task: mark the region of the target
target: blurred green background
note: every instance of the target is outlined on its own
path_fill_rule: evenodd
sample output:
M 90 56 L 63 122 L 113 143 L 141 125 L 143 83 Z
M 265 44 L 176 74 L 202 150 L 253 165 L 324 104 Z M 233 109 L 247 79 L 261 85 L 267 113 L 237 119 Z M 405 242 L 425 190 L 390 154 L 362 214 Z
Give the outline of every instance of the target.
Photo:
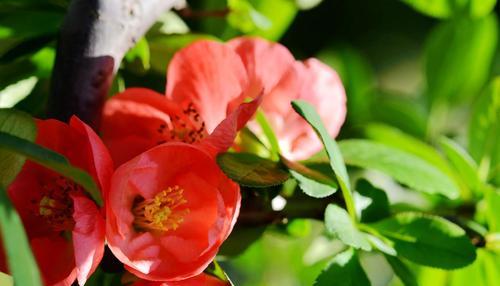
M 500 55 L 498 47 L 498 6 L 494 0 L 281 0 L 198 0 L 188 2 L 189 7 L 180 11 L 165 13 L 148 33 L 126 56 L 113 84 L 112 93 L 134 86 L 144 86 L 164 92 L 166 67 L 173 53 L 194 40 L 204 38 L 226 40 L 239 35 L 255 35 L 280 42 L 290 49 L 298 59 L 317 57 L 336 69 L 343 81 L 348 97 L 348 116 L 339 138 L 366 137 L 366 126 L 372 123 L 387 124 L 432 145 L 443 135 L 451 137 L 467 148 L 481 169 L 484 149 L 469 142 L 468 128 L 472 110 L 480 104 L 487 85 L 500 73 Z M 69 1 L 63 0 L 1 0 L 0 5 L 0 107 L 16 107 L 41 118 L 45 114 L 57 34 Z M 222 264 L 237 285 L 311 285 L 330 257 L 344 248 L 341 243 L 326 236 L 321 222 L 298 219 L 285 225 L 237 229 L 221 253 L 232 254 L 220 257 Z M 500 285 L 500 257 L 479 249 L 479 258 L 474 264 L 464 269 L 450 272 L 415 266 L 420 285 Z M 381 255 L 361 254 L 363 266 L 374 285 L 399 285 L 400 281 L 393 275 L 391 268 Z M 389 195 L 390 199 L 413 204 L 424 201 L 419 207 L 424 208 L 432 198 L 403 193 L 400 197 Z M 487 170 L 491 180 L 500 183 L 500 170 Z M 239 249 L 231 249 L 231 243 L 240 245 Z M 500 159 L 498 154 L 491 156 L 492 161 Z

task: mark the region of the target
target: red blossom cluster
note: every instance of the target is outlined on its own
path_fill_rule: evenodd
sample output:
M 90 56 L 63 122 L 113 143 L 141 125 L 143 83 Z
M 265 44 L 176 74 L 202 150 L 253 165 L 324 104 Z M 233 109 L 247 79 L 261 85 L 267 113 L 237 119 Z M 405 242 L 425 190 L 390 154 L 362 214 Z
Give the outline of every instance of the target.
M 226 285 L 219 280 L 203 273 L 236 223 L 241 199 L 239 187 L 220 170 L 215 160 L 216 155 L 233 146 L 237 131 L 246 125 L 258 135 L 262 130 L 251 119 L 259 105 L 275 131 L 283 156 L 294 160 L 305 159 L 322 148 L 311 128 L 290 107 L 290 100 L 302 99 L 314 104 L 332 136 L 337 134 L 345 118 L 345 94 L 337 73 L 313 58 L 299 63 L 283 45 L 254 38 L 239 38 L 224 44 L 213 41 L 198 41 L 179 51 L 168 65 L 166 95 L 142 88 L 131 88 L 113 97 L 105 104 L 101 129 L 102 139 L 75 116 L 67 124 L 54 120 L 36 120 L 38 129 L 36 143 L 62 154 L 74 165 L 88 172 L 101 189 L 104 205 L 101 209 L 79 185 L 33 162 L 27 162 L 16 179 L 8 188 L 8 193 L 23 221 L 36 259 L 46 285 L 70 285 L 76 280 L 82 286 L 98 266 L 103 256 L 105 244 L 135 277 L 134 286 Z M 7 271 L 3 256 L 0 251 L 0 271 Z

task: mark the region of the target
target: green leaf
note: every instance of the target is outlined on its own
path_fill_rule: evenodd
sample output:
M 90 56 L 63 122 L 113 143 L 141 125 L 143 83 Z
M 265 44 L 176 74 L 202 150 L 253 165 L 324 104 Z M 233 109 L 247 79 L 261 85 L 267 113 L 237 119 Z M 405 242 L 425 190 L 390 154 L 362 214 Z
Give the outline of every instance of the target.
M 401 213 L 391 217 L 370 225 L 380 233 L 394 242 L 394 247 L 399 255 L 419 264 L 438 268 L 449 269 L 454 269 L 463 267 L 473 262 L 476 257 L 475 249 L 466 235 L 465 231 L 456 225 L 442 218 L 435 216 L 416 213 Z
M 360 208 L 360 203 L 356 203 L 356 207 L 360 209 L 361 216 L 361 222 L 374 222 L 386 217 L 390 216 L 389 201 L 387 195 L 384 191 L 375 187 L 369 182 L 366 180 L 362 179 L 357 182 L 356 186 L 356 190 L 364 199 L 363 201 L 367 200 L 364 207 Z
M 370 286 L 371 284 L 366 274 L 359 261 L 357 253 L 352 249 L 345 250 L 346 251 L 336 255 L 329 264 L 317 278 L 313 286 L 333 286 L 331 285 L 340 286 Z
M 39 271 L 34 257 L 31 251 L 30 245 L 21 220 L 15 209 L 10 202 L 5 189 L 0 185 L 0 225 L 3 235 L 2 237 L 7 258 L 8 265 L 14 279 L 16 285 L 26 285 L 41 286 L 42 283 Z
M 20 112 L 13 109 L 0 109 L 0 131 L 25 139 L 29 141 L 34 141 L 36 136 L 36 126 L 34 121 L 31 116 L 23 112 Z M 2 170 L 0 174 L 0 186 L 7 187 L 15 178 L 19 172 L 20 172 L 25 161 L 25 157 L 18 154 L 15 154 L 3 148 L 0 148 L 0 170 Z
M 298 100 L 292 102 L 292 106 L 296 112 L 306 120 L 313 128 L 320 138 L 324 146 L 330 161 L 330 165 L 335 174 L 341 188 L 348 212 L 353 220 L 356 221 L 356 217 L 354 204 L 352 196 L 352 192 L 349 178 L 342 154 L 335 140 L 331 138 L 323 124 L 321 119 L 314 109 L 312 105 L 304 101 Z
M 486 214 L 486 221 L 488 225 L 488 228 L 491 233 L 495 232 L 500 233 L 500 190 L 491 188 L 485 190 Z
M 500 184 L 500 94 L 500 77 L 496 77 L 491 83 L 488 88 L 481 96 L 474 107 L 469 128 L 469 149 L 472 156 L 479 164 L 479 171 L 482 179 L 486 179 L 489 177 Z
M 371 250 L 371 246 L 367 239 L 365 234 L 358 230 L 356 225 L 353 222 L 346 211 L 342 208 L 338 206 L 333 204 L 329 204 L 326 209 L 325 214 L 325 224 L 327 232 L 334 236 L 339 238 L 342 242 L 357 249 L 362 249 L 367 251 Z
M 401 0 L 416 10 L 426 15 L 438 18 L 449 18 L 455 15 L 468 15 L 472 17 L 481 17 L 486 15 L 492 11 L 496 4 L 496 0 Z
M 0 147 L 6 150 L 22 156 L 26 157 L 30 160 L 50 169 L 73 181 L 86 189 L 97 204 L 102 205 L 102 200 L 100 192 L 96 184 L 91 176 L 81 169 L 70 165 L 69 161 L 63 156 L 51 150 L 21 138 L 0 131 Z
M 460 176 L 470 189 L 477 190 L 481 187 L 482 183 L 479 177 L 478 172 L 478 167 L 476 163 L 463 147 L 454 141 L 450 139 L 444 137 L 440 139 L 439 143 L 444 152 L 451 163 Z
M 265 116 L 265 114 L 260 110 L 258 110 L 255 118 L 261 128 L 267 142 L 266 142 L 273 157 L 273 159 L 277 159 L 280 153 L 280 148 L 278 140 L 269 122 Z
M 385 257 L 387 261 L 391 266 L 395 274 L 398 276 L 405 286 L 418 286 L 418 282 L 415 276 L 408 267 L 405 263 L 398 258 L 393 256 L 385 255 Z
M 256 17 L 257 22 L 256 29 L 255 29 L 247 34 L 263 37 L 267 39 L 276 41 L 280 39 L 294 19 L 298 11 L 296 5 L 294 5 L 293 1 L 285 0 L 276 0 L 272 1 L 264 0 L 252 0 L 251 3 L 257 13 L 265 19 L 267 19 L 259 24 L 260 17 Z
M 464 195 L 468 194 L 467 186 L 462 177 L 458 175 L 456 171 L 451 168 L 449 163 L 441 155 L 435 148 L 417 138 L 407 134 L 393 127 L 381 124 L 375 124 L 369 124 L 364 129 L 366 137 L 389 146 L 408 152 L 428 162 L 452 179 Z
M 141 63 L 142 67 L 142 69 L 146 71 L 149 70 L 150 66 L 150 51 L 148 43 L 148 41 L 144 37 L 137 41 L 137 42 L 134 47 L 127 52 L 125 56 L 125 60 L 132 63 L 137 60 Z
M 331 195 L 337 191 L 338 187 L 334 184 L 328 184 L 317 181 L 307 177 L 298 172 L 293 170 L 289 170 L 292 177 L 297 180 L 300 188 L 304 193 L 312 197 L 317 198 L 323 198 Z
M 230 178 L 241 185 L 252 187 L 267 187 L 279 185 L 285 182 L 289 178 L 289 174 L 279 163 L 266 159 L 262 158 L 250 153 L 222 153 L 217 158 L 217 162 L 225 174 Z
M 452 199 L 458 198 L 459 194 L 459 190 L 453 181 L 446 175 L 437 168 L 416 156 L 395 148 L 368 140 L 356 139 L 352 139 L 339 142 L 340 148 L 347 164 L 364 168 L 376 170 L 384 173 L 392 177 L 399 182 L 406 185 L 415 190 L 431 194 L 440 194 Z
M 428 88 L 427 94 L 433 102 L 459 103 L 475 97 L 488 79 L 492 62 L 496 50 L 498 27 L 497 20 L 494 14 L 486 17 L 478 19 L 457 18 L 439 25 L 431 34 L 426 45 L 426 60 L 425 69 Z

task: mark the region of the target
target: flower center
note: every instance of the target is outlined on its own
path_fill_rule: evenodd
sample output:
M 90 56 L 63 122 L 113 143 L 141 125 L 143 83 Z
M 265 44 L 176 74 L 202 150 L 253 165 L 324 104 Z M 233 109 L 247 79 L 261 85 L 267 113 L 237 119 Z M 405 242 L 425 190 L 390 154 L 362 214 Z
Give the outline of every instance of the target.
M 160 192 L 154 197 L 150 199 L 136 199 L 132 208 L 132 212 L 135 216 L 134 225 L 138 231 L 166 232 L 170 230 L 176 230 L 184 220 L 184 216 L 189 213 L 189 209 L 185 208 L 187 201 L 183 196 L 183 190 L 178 186 L 174 186 Z
M 70 196 L 70 193 L 78 192 L 82 191 L 81 187 L 61 176 L 51 182 L 43 186 L 44 194 L 38 202 L 37 215 L 43 218 L 54 231 L 63 231 L 72 230 L 75 224 L 73 217 L 73 213 L 74 209 L 73 205 L 73 201 Z
M 160 124 L 157 130 L 159 134 L 160 138 L 157 143 L 160 144 L 170 141 L 178 141 L 191 144 L 199 141 L 205 137 L 208 134 L 205 127 L 205 123 L 201 119 L 200 115 L 191 102 L 182 112 L 180 115 L 175 115 L 170 118 L 171 122 L 171 127 L 164 123 Z

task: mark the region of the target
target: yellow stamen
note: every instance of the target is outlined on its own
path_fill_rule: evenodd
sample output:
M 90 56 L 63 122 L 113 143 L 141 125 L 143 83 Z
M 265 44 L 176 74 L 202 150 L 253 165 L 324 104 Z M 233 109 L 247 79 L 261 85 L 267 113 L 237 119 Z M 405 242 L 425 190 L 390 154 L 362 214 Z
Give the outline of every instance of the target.
M 134 204 L 132 211 L 135 217 L 134 226 L 139 230 L 143 231 L 164 232 L 177 229 L 183 221 L 186 214 L 189 213 L 189 209 L 184 208 L 181 206 L 187 203 L 183 196 L 183 190 L 178 186 L 174 186 L 160 192 L 154 198 L 140 201 Z

